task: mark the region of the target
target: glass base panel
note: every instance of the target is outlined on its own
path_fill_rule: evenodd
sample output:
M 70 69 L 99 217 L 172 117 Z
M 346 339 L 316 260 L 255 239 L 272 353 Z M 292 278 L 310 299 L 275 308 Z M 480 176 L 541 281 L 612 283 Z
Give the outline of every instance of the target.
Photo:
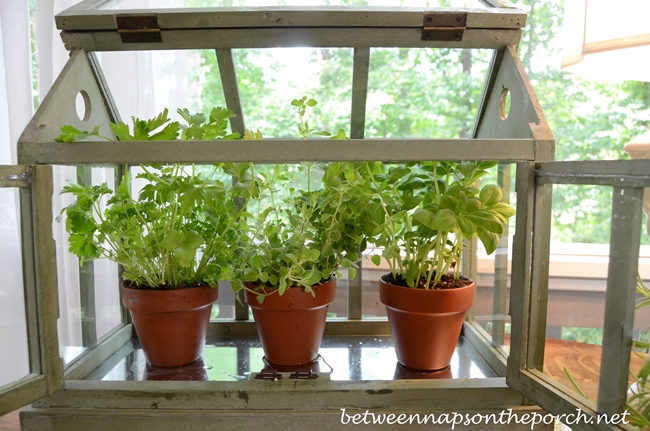
M 449 367 L 435 372 L 425 372 L 409 369 L 400 365 L 397 361 L 391 338 L 387 337 L 325 337 L 322 341 L 319 358 L 312 364 L 293 370 L 277 370 L 317 374 L 321 378 L 340 381 L 351 380 L 441 379 L 460 379 L 498 377 L 466 339 L 461 336 Z M 248 380 L 254 378 L 264 370 L 264 374 L 272 373 L 275 368 L 266 363 L 259 338 L 223 338 L 207 340 L 202 358 L 196 362 L 187 366 L 170 368 L 154 367 L 147 364 L 139 342 L 134 338 L 115 353 L 109 359 L 85 379 L 91 380 L 124 381 L 159 380 L 227 381 Z

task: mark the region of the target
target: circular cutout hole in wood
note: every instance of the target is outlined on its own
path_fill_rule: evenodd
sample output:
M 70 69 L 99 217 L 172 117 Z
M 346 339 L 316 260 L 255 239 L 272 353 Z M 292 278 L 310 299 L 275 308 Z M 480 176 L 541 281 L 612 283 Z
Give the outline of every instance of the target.
M 75 101 L 75 107 L 76 113 L 78 117 L 82 122 L 86 122 L 90 119 L 91 111 L 91 106 L 90 99 L 87 93 L 82 89 L 77 95 Z
M 501 93 L 499 100 L 499 117 L 503 120 L 507 119 L 511 108 L 511 99 L 509 90 L 506 88 L 504 88 Z

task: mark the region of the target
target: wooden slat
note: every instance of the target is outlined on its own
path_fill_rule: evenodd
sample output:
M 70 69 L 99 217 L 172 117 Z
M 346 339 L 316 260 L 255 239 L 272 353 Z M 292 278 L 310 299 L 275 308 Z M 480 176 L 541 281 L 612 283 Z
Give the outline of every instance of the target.
M 162 43 L 123 43 L 118 33 L 110 31 L 90 32 L 62 32 L 61 36 L 67 50 L 108 51 L 195 49 L 273 48 L 277 47 L 350 47 L 367 48 L 371 47 L 452 48 L 464 49 L 468 48 L 501 49 L 509 45 L 518 45 L 521 37 L 521 29 L 485 29 L 465 30 L 462 41 L 435 41 L 421 40 L 422 29 L 412 28 L 351 28 L 345 29 L 333 27 L 329 28 L 284 28 L 280 30 L 266 28 L 244 29 L 161 30 Z
M 57 274 L 55 245 L 52 230 L 52 205 L 53 187 L 52 166 L 34 166 L 32 203 L 35 233 L 34 237 L 36 260 L 36 281 L 38 290 L 39 328 L 40 332 L 39 336 L 42 370 L 45 374 L 47 382 L 47 391 L 51 394 L 63 387 L 63 363 L 59 355 L 59 350 L 57 322 L 59 316 Z
M 350 137 L 353 139 L 363 139 L 365 134 L 366 108 L 367 103 L 368 81 L 370 54 L 370 48 L 354 48 L 354 55 L 353 67 L 352 90 L 351 113 L 351 120 Z
M 518 161 L 534 159 L 533 141 L 526 139 L 392 139 L 337 140 L 315 139 L 300 140 L 290 139 L 271 139 L 259 141 L 131 141 L 114 142 L 38 143 L 24 142 L 19 144 L 19 157 L 25 162 L 37 164 L 90 164 L 97 165 L 131 163 L 211 163 L 216 161 L 229 162 L 251 162 L 270 163 L 312 161 L 406 161 L 429 160 L 493 160 Z
M 610 177 L 629 177 L 633 176 L 650 177 L 650 160 L 644 159 L 639 160 L 619 160 L 597 161 L 574 161 L 538 162 L 535 167 L 536 169 L 535 173 L 537 177 L 580 177 L 584 176 L 605 178 Z
M 13 383 L 0 388 L 0 416 L 18 409 L 34 401 L 47 395 L 47 384 L 45 376 L 32 374 Z
M 232 50 L 228 49 L 217 49 L 216 52 L 220 76 L 224 93 L 227 108 L 234 112 L 235 116 L 230 118 L 231 130 L 238 133 L 243 136 L 246 129 L 238 83 L 236 70 L 234 64 Z
M 510 307 L 511 325 L 511 343 L 508 361 L 507 378 L 508 384 L 516 390 L 521 391 L 519 383 L 520 371 L 525 368 L 526 364 L 528 336 L 528 324 L 530 316 L 530 275 L 532 248 L 532 232 L 534 193 L 534 176 L 533 163 L 522 162 L 517 164 L 516 171 L 517 177 L 516 186 L 517 198 L 516 229 L 513 241 Z
M 356 409 L 386 408 L 429 411 L 442 410 L 452 411 L 460 406 L 470 406 L 475 412 L 484 409 L 504 409 L 523 404 L 523 396 L 507 387 L 503 378 L 487 378 L 483 379 L 461 379 L 386 381 L 329 381 L 325 380 L 299 381 L 284 379 L 276 382 L 260 381 L 207 382 L 175 381 L 66 381 L 65 390 L 56 393 L 50 397 L 51 407 L 97 408 L 150 409 L 154 404 L 158 412 L 171 410 L 182 411 L 202 410 L 206 409 L 259 411 L 285 409 L 289 406 L 293 412 L 328 409 L 337 411 L 344 406 L 352 406 Z
M 621 411 L 626 401 L 636 295 L 636 283 L 642 220 L 643 188 L 629 188 L 615 187 L 613 194 L 610 241 L 610 254 L 609 259 L 602 347 L 603 352 L 601 365 L 598 396 L 598 412 L 612 415 Z
M 344 27 L 423 27 L 423 13 L 467 13 L 466 27 L 470 29 L 477 28 L 514 28 L 519 29 L 525 27 L 526 13 L 517 9 L 501 9 L 419 8 L 381 7 L 321 6 L 317 8 L 310 8 L 290 6 L 267 7 L 225 8 L 184 8 L 147 10 L 143 9 L 113 10 L 67 10 L 55 17 L 58 30 L 117 30 L 115 15 L 124 16 L 150 15 L 154 13 L 158 19 L 158 24 L 161 29 L 220 28 L 292 27 L 327 27 L 331 26 Z
M 552 186 L 538 184 L 535 189 L 535 198 L 533 222 L 533 249 L 531 273 L 531 295 L 530 318 L 530 329 L 527 368 L 542 370 L 543 366 L 546 335 L 549 279 L 550 246 L 552 217 Z

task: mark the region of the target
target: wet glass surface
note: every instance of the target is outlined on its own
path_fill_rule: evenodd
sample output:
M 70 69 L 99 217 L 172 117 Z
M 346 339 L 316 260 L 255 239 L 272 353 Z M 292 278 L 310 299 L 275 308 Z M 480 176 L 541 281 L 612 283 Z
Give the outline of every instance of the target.
M 448 378 L 459 379 L 495 377 L 497 376 L 462 336 L 459 341 L 450 366 L 446 369 L 434 372 L 422 372 L 408 369 L 398 364 L 390 337 L 325 337 L 322 343 L 318 360 L 310 366 L 303 367 L 298 371 L 329 375 L 330 380 L 346 381 L 350 380 L 441 379 Z M 273 372 L 272 368 L 265 363 L 262 349 L 258 338 L 222 338 L 218 339 L 208 339 L 202 359 L 185 367 L 163 368 L 148 365 L 137 339 L 133 339 L 121 348 L 86 379 L 93 380 L 122 381 L 163 380 L 206 381 L 229 381 L 248 380 L 258 374 L 264 369 L 268 372 Z

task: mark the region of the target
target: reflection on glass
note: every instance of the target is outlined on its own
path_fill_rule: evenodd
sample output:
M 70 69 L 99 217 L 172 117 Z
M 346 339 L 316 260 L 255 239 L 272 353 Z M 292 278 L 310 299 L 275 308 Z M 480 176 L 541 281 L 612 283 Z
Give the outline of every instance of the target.
M 0 361 L 3 365 L 0 369 L 0 387 L 17 380 L 29 374 L 30 371 L 23 284 L 23 266 L 19 235 L 20 230 L 17 218 L 17 190 L 12 188 L 0 188 L 0 278 L 2 282 L 0 286 L 0 344 L 1 348 Z
M 427 0 L 423 2 L 419 0 L 368 0 L 360 1 L 332 0 L 214 0 L 154 0 L 120 0 L 112 0 L 103 4 L 97 9 L 102 10 L 131 9 L 153 7 L 160 9 L 187 7 L 232 7 L 277 6 L 281 5 L 292 6 L 392 6 L 415 7 L 432 7 L 449 6 L 450 2 L 438 0 Z M 451 2 L 451 6 L 456 7 L 485 8 L 485 6 L 477 0 L 457 0 Z
M 611 215 L 611 188 L 591 186 L 559 185 L 553 188 L 553 220 L 549 261 L 548 307 L 546 318 L 546 345 L 544 355 L 544 372 L 571 390 L 576 390 L 566 374 L 571 376 L 581 390 L 593 401 L 598 397 L 605 301 L 609 256 L 609 222 Z M 642 322 L 635 321 L 635 330 L 643 330 L 638 325 Z
M 486 77 L 491 52 L 487 50 L 453 49 L 443 49 L 371 48 L 367 105 L 366 138 L 466 138 L 470 137 Z
M 280 372 L 309 371 L 327 375 L 332 380 L 391 380 L 401 378 L 415 379 L 424 378 L 477 378 L 496 377 L 496 375 L 472 347 L 461 337 L 450 366 L 432 377 L 430 373 L 413 372 L 405 375 L 406 370 L 399 370 L 391 340 L 387 337 L 324 337 L 318 360 L 313 364 L 290 370 L 276 370 Z M 263 370 L 272 371 L 271 367 L 265 363 L 263 351 L 257 338 L 235 338 L 231 339 L 209 339 L 205 347 L 201 363 L 166 371 L 148 366 L 137 339 L 129 342 L 86 378 L 92 380 L 143 380 L 147 379 L 174 380 L 190 380 L 205 379 L 213 381 L 242 381 L 252 379 Z

